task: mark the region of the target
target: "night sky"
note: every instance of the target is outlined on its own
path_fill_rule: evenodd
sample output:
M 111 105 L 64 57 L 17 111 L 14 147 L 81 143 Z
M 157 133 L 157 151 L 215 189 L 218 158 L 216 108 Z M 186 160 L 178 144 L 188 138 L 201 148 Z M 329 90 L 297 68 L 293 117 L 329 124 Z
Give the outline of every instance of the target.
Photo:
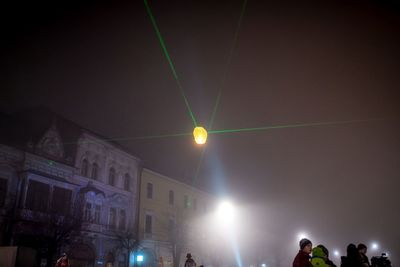
M 371 120 L 347 124 L 279 129 L 263 131 L 210 135 L 199 174 L 194 175 L 203 149 L 193 144 L 191 136 L 138 140 L 128 139 L 143 136 L 191 132 L 194 127 L 142 1 L 67 1 L 12 3 L 1 9 L 1 112 L 12 113 L 30 107 L 43 105 L 84 127 L 111 138 L 126 138 L 121 144 L 143 160 L 145 167 L 222 196 L 228 196 L 245 210 L 260 235 L 242 243 L 262 242 L 260 253 L 292 260 L 297 250 L 290 246 L 299 231 L 305 231 L 331 249 L 338 248 L 342 253 L 349 242 L 370 244 L 372 240 L 378 241 L 382 248 L 369 256 L 388 250 L 395 266 L 400 263 L 400 109 L 399 105 L 400 63 L 400 6 L 387 1 L 248 1 L 227 75 L 223 80 L 243 1 L 148 1 L 159 27 L 191 107 L 199 124 L 208 125 L 218 92 L 222 88 L 220 101 L 213 126 L 215 130 L 266 126 L 286 124 L 358 120 Z

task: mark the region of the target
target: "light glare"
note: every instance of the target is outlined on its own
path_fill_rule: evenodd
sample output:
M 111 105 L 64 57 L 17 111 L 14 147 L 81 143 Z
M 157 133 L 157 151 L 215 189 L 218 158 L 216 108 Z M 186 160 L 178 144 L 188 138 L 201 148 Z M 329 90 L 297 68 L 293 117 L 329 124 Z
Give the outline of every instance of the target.
M 340 256 L 340 252 L 338 250 L 334 250 L 334 256 L 339 257 Z
M 218 210 L 218 216 L 221 221 L 232 221 L 234 217 L 234 210 L 233 206 L 230 202 L 226 201 L 224 201 L 219 205 Z
M 143 262 L 143 255 L 137 255 L 137 262 Z
M 298 240 L 303 240 L 301 239 L 307 238 L 308 239 L 309 238 L 307 234 L 303 232 L 300 232 L 298 235 Z

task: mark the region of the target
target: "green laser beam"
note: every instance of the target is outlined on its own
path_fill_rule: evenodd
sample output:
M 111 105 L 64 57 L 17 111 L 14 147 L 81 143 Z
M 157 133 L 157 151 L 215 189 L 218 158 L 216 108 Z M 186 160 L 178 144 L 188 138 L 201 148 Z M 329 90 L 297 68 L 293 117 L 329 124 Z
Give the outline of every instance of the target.
M 242 6 L 241 12 L 237 26 L 234 36 L 232 44 L 228 58 L 224 72 L 221 80 L 221 84 L 219 89 L 212 113 L 208 129 L 211 130 L 214 122 L 215 116 L 219 106 L 220 100 L 222 93 L 230 67 L 232 60 L 234 51 L 236 47 L 239 33 L 245 11 L 247 3 L 247 0 L 244 0 Z
M 262 127 L 244 128 L 231 129 L 213 130 L 208 132 L 209 135 L 218 134 L 230 133 L 245 132 L 253 132 L 270 130 L 277 129 L 293 128 L 308 127 L 319 126 L 340 125 L 356 123 L 378 121 L 384 121 L 390 119 L 365 119 L 361 120 L 356 120 L 338 121 L 324 122 L 308 123 L 286 124 L 282 124 L 266 126 Z M 177 133 L 167 134 L 153 135 L 134 137 L 124 137 L 110 138 L 102 139 L 102 141 L 129 141 L 151 139 L 166 138 L 175 137 L 192 136 L 193 133 L 187 132 L 185 133 Z M 77 142 L 65 142 L 64 145 L 68 145 L 77 144 Z M 100 142 L 92 141 L 87 141 L 83 143 L 90 143 L 101 144 Z
M 386 119 L 366 119 L 364 120 L 359 120 L 337 121 L 327 122 L 305 123 L 292 124 L 282 125 L 275 125 L 260 127 L 246 128 L 230 129 L 216 130 L 212 130 L 207 133 L 211 134 L 234 133 L 241 132 L 247 132 L 260 131 L 276 129 L 295 128 L 305 127 L 320 126 L 334 125 L 347 124 L 362 122 L 379 121 L 384 120 Z
M 103 141 L 111 141 L 109 142 L 116 141 L 132 141 L 136 140 L 155 139 L 162 138 L 175 137 L 190 136 L 193 134 L 191 133 L 174 133 L 172 134 L 152 135 L 147 136 L 133 137 L 122 137 L 112 138 L 100 139 Z M 86 143 L 85 144 L 91 143 L 96 144 L 100 144 L 100 142 L 92 141 L 86 141 L 82 143 Z M 70 145 L 77 144 L 77 142 L 65 142 L 64 145 Z
M 143 0 L 148 14 L 152 23 L 153 27 L 155 31 L 165 56 L 168 62 L 173 75 L 176 81 L 181 94 L 184 100 L 187 110 L 192 121 L 195 127 L 197 126 L 197 123 L 194 115 L 190 106 L 187 98 L 184 92 L 183 87 L 179 79 L 173 63 L 169 54 L 165 43 L 163 39 L 160 31 L 158 27 L 155 19 L 148 4 L 147 0 Z
M 203 147 L 199 160 L 196 170 L 195 174 L 192 181 L 192 185 L 194 186 L 196 181 L 197 181 L 197 179 L 199 175 L 201 167 L 203 161 L 206 148 L 207 147 Z
M 226 65 L 224 71 L 219 89 L 212 113 L 208 129 L 211 130 L 214 122 L 215 116 L 219 106 L 220 100 L 227 76 L 229 71 L 237 41 L 240 28 L 244 14 L 247 2 L 247 0 L 244 0 L 242 6 L 241 12 L 237 26 L 235 32 L 233 40 Z M 194 186 L 198 178 L 200 171 L 204 158 L 205 150 L 206 152 L 206 148 L 205 146 L 202 150 L 196 170 L 192 183 Z

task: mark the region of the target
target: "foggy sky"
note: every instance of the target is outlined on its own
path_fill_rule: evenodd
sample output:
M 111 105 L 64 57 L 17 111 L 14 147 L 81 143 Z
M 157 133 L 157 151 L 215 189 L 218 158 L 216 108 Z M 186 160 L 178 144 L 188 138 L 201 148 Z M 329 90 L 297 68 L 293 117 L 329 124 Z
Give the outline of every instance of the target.
M 210 135 L 199 177 L 193 178 L 202 151 L 187 137 L 125 141 L 120 143 L 144 161 L 145 167 L 221 195 L 227 195 L 250 212 L 249 216 L 264 238 L 257 235 L 248 242 L 266 248 L 264 253 L 292 260 L 297 250 L 287 250 L 299 230 L 307 231 L 330 248 L 338 247 L 343 253 L 348 243 L 377 241 L 390 253 L 395 266 L 399 264 L 400 242 L 400 187 L 399 70 L 400 24 L 399 7 L 390 2 L 340 1 L 306 1 L 300 4 L 288 1 L 269 1 L 265 3 L 249 0 L 215 120 L 213 129 L 229 129 L 285 124 L 367 119 L 381 119 L 385 120 L 339 125 L 281 129 L 257 132 Z M 45 105 L 74 122 L 110 138 L 192 132 L 192 125 L 176 83 L 161 49 L 142 1 L 128 3 L 117 1 L 64 1 L 56 4 L 41 2 L 22 5 L 12 4 L 3 9 L 7 16 L 2 16 L 1 73 L 1 110 L 10 113 L 32 106 Z M 150 1 L 151 7 L 193 111 L 200 124 L 208 124 L 228 58 L 240 12 L 242 1 Z

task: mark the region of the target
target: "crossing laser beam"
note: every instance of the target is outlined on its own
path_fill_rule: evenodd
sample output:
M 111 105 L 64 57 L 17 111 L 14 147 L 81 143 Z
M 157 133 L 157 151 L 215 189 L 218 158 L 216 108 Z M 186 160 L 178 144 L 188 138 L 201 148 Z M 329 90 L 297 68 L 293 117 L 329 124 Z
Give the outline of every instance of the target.
M 155 19 L 148 4 L 147 0 L 144 0 L 145 7 L 148 14 L 152 23 L 154 29 L 158 38 L 160 45 L 169 64 L 171 70 L 184 101 L 188 112 L 191 119 L 195 127 L 197 127 L 197 123 L 193 112 L 189 104 L 189 102 L 184 92 L 183 87 L 178 77 L 176 70 L 169 54 L 165 43 L 163 39 L 160 31 L 158 27 Z
M 212 130 L 207 133 L 211 134 L 220 134 L 229 133 L 248 132 L 252 132 L 270 130 L 276 129 L 295 128 L 307 127 L 320 126 L 339 125 L 344 124 L 348 124 L 364 122 L 379 121 L 384 120 L 386 119 L 366 119 L 364 120 L 359 120 L 337 121 L 326 122 L 306 123 L 290 124 L 282 125 L 284 124 L 278 125 L 274 125 L 261 127 L 245 128 L 230 129 L 216 130 Z
M 247 0 L 244 0 L 243 2 L 241 11 L 238 23 L 235 32 L 232 44 L 228 58 L 223 75 L 221 81 L 221 83 L 217 96 L 212 113 L 208 128 L 209 129 L 211 130 L 214 122 L 215 116 L 219 106 L 220 100 L 227 76 L 229 71 L 233 56 L 236 46 L 240 28 L 241 26 L 246 7 L 247 3 Z
M 202 163 L 204 159 L 204 155 L 205 153 L 206 147 L 203 147 L 202 150 L 195 173 L 195 174 L 192 181 L 192 185 L 195 186 L 195 184 L 199 175 Z
M 144 140 L 149 139 L 157 139 L 175 137 L 191 136 L 193 134 L 191 133 L 174 133 L 172 134 L 150 135 L 146 136 L 132 137 L 125 137 L 107 138 L 103 138 L 100 140 L 109 142 L 126 141 Z M 90 143 L 97 144 L 101 144 L 100 142 L 92 140 L 81 142 L 86 144 Z M 64 145 L 73 145 L 79 143 L 77 142 L 65 142 Z
M 209 135 L 220 134 L 234 133 L 247 132 L 252 132 L 265 131 L 277 129 L 288 129 L 292 128 L 313 127 L 350 124 L 366 122 L 381 121 L 390 120 L 388 119 L 364 119 L 362 120 L 333 121 L 327 122 L 304 123 L 290 124 L 280 124 L 261 127 L 245 128 L 214 130 L 208 132 Z M 135 137 L 126 137 L 106 138 L 101 141 L 106 141 L 115 142 L 117 141 L 122 142 L 140 140 L 144 140 L 168 138 L 177 137 L 192 136 L 192 132 L 187 132 L 183 133 L 162 134 L 158 135 L 151 135 Z M 65 142 L 64 145 L 70 145 L 77 144 L 77 142 Z M 92 143 L 101 144 L 101 142 L 91 141 L 85 141 L 85 143 Z

